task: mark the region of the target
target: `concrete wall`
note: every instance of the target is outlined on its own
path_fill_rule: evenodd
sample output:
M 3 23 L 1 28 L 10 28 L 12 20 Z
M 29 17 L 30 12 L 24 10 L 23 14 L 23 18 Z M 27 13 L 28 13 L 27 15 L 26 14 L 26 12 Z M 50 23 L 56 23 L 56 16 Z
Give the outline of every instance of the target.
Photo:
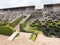
M 54 11 L 60 11 L 60 5 L 54 5 L 53 8 Z
M 44 9 L 49 10 L 47 11 L 52 11 L 53 9 L 53 5 L 44 5 Z
M 35 7 L 27 7 L 23 8 L 18 8 L 14 9 L 16 8 L 11 9 L 13 8 L 9 9 L 0 9 L 0 22 L 1 20 L 6 21 L 11 21 L 16 18 L 20 16 L 21 15 L 25 15 L 30 14 L 33 10 L 34 12 Z
M 32 15 L 34 18 L 42 18 L 42 12 L 40 11 L 36 11 L 38 12 L 33 12 Z
M 47 4 L 49 5 L 44 5 L 44 9 L 51 11 L 60 11 L 60 4 L 50 4 L 52 5 Z

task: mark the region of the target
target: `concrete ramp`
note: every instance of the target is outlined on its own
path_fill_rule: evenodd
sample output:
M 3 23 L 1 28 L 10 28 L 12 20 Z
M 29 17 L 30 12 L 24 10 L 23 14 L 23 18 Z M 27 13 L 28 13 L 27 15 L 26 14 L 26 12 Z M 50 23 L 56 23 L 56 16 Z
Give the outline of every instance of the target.
M 26 18 L 22 19 L 22 21 L 17 25 L 17 29 L 15 26 L 16 30 L 16 32 L 13 33 L 13 34 L 7 39 L 11 41 L 12 40 L 19 34 L 19 29 L 19 25 L 24 23 L 31 15 L 29 14 Z M 17 31 L 17 30 L 18 30 L 18 31 Z
M 7 39 L 11 41 L 12 40 L 19 34 L 19 32 L 15 32 Z

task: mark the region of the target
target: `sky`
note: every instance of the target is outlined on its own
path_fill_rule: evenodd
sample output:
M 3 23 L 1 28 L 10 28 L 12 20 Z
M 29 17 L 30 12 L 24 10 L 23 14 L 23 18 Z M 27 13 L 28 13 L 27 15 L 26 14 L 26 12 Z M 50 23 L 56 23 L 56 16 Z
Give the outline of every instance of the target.
M 0 0 L 0 8 L 4 8 L 15 7 L 26 6 L 33 5 L 37 6 L 35 7 L 40 9 L 44 7 L 42 6 L 45 4 L 51 4 L 60 3 L 60 0 Z

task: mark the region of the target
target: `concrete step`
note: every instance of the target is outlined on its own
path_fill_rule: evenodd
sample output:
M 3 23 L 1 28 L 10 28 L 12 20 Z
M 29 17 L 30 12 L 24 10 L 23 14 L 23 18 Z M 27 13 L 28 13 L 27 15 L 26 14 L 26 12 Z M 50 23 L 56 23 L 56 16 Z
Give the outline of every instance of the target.
M 19 32 L 15 32 L 7 39 L 11 41 L 12 40 L 19 34 Z

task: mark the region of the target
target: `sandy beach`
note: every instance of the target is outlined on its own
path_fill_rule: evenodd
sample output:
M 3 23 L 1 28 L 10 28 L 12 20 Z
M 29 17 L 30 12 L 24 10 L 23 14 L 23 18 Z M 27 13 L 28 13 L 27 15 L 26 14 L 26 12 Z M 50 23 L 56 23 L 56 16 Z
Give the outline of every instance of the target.
M 29 39 L 31 34 L 32 33 L 25 33 L 21 32 L 18 37 L 17 37 L 13 40 L 11 41 L 7 40 L 9 36 L 0 35 L 0 45 L 60 45 L 60 39 L 58 38 L 53 38 L 47 37 L 43 35 L 38 35 L 36 40 L 34 41 L 33 41 Z

